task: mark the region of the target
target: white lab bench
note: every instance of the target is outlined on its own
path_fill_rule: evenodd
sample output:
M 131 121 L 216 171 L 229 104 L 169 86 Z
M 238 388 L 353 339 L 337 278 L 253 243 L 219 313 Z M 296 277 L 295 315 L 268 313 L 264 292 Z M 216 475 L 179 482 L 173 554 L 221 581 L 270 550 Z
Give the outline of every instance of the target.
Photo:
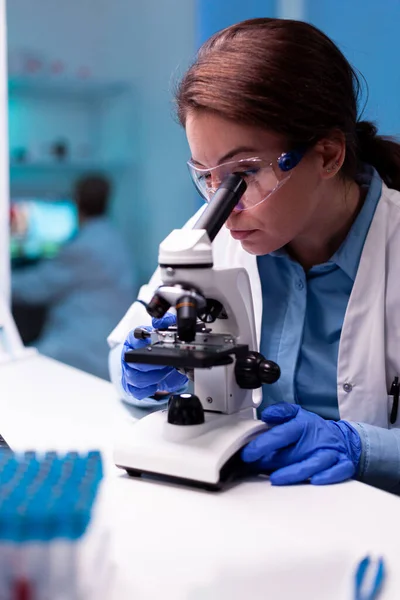
M 262 478 L 240 484 L 224 492 L 210 493 L 155 482 L 131 479 L 112 465 L 112 442 L 120 427 L 131 426 L 133 411 L 118 402 L 111 384 L 39 356 L 32 356 L 20 362 L 0 365 L 0 432 L 14 449 L 69 450 L 101 449 L 106 463 L 105 487 L 107 500 L 107 516 L 113 538 L 112 558 L 115 568 L 112 600 L 262 600 L 310 600 L 352 600 L 352 575 L 357 561 L 368 552 L 385 556 L 389 572 L 382 600 L 400 598 L 400 499 L 357 482 L 325 487 L 302 486 L 275 488 Z

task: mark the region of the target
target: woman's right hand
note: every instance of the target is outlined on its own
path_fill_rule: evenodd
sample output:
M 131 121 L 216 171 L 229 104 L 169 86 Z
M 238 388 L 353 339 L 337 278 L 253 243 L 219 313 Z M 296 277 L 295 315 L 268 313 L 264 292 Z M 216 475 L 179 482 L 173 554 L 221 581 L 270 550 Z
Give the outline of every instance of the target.
M 146 346 L 150 343 L 150 339 L 141 340 L 134 338 L 134 330 L 128 334 L 123 347 L 121 359 L 122 367 L 122 377 L 121 381 L 124 391 L 138 400 L 142 400 L 152 396 L 157 392 L 165 392 L 172 394 L 183 391 L 188 381 L 187 377 L 171 367 L 165 367 L 158 365 L 151 365 L 135 363 L 128 363 L 123 359 L 126 351 Z M 167 313 L 162 319 L 153 319 L 152 324 L 155 329 L 162 328 L 166 328 L 176 323 L 176 316 L 170 313 Z

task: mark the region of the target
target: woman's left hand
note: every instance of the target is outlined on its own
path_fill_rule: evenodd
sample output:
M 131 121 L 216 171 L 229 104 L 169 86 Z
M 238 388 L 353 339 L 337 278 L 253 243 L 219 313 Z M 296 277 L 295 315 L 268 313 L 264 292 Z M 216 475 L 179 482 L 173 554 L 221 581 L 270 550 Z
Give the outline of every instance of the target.
M 271 428 L 250 442 L 242 451 L 242 460 L 252 465 L 258 472 L 271 473 L 270 480 L 273 485 L 286 485 L 299 483 L 310 480 L 312 484 L 319 485 L 337 483 L 353 477 L 357 471 L 361 454 L 361 439 L 356 430 L 346 421 L 327 421 L 315 414 L 305 410 L 294 404 L 280 403 L 268 407 L 262 412 L 261 419 Z

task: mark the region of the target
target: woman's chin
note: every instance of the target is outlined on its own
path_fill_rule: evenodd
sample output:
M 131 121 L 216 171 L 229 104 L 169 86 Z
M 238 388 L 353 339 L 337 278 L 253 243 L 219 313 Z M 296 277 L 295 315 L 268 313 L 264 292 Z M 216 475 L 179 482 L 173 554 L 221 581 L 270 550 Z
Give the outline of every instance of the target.
M 263 255 L 268 254 L 278 249 L 278 244 L 273 244 L 270 240 L 266 240 L 261 231 L 241 241 L 242 248 L 248 253 L 254 255 Z

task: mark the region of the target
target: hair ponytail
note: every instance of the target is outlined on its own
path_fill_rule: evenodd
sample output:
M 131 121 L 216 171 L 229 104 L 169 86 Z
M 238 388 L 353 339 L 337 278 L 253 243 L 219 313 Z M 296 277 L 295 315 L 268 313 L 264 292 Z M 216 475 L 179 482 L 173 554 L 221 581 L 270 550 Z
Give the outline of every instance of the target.
M 356 123 L 357 156 L 360 162 L 370 164 L 375 167 L 381 177 L 388 187 L 395 189 L 400 191 L 400 145 L 394 138 L 385 136 L 378 135 L 377 127 L 371 122 L 367 121 L 361 121 Z

